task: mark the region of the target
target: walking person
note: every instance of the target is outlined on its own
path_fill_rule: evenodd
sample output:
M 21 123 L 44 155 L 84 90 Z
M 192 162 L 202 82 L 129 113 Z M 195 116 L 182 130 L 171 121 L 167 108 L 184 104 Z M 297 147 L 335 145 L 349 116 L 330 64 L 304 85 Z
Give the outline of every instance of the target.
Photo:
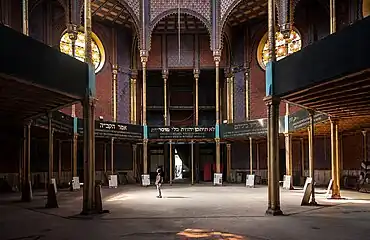
M 161 187 L 161 186 L 163 182 L 163 178 L 161 172 L 162 172 L 160 167 L 159 169 L 158 167 L 157 171 L 156 182 L 155 182 L 158 193 L 157 198 L 162 198 Z

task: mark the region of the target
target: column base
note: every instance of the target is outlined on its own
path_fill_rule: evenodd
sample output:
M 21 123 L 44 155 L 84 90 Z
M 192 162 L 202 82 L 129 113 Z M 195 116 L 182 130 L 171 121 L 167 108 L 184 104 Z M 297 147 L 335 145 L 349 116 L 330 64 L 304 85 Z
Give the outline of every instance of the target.
M 341 200 L 345 198 L 342 198 L 340 194 L 332 194 L 331 197 L 327 198 L 330 199 L 332 199 Z
M 48 208 L 58 208 L 57 197 L 56 198 L 55 184 L 53 183 L 51 184 L 49 184 L 48 189 L 47 202 L 45 207 Z
M 282 216 L 284 215 L 280 208 L 276 209 L 268 208 L 266 211 L 266 215 L 271 216 Z
M 32 200 L 32 190 L 31 183 L 30 181 L 23 184 L 22 189 L 22 194 L 21 201 L 26 202 L 31 202 Z

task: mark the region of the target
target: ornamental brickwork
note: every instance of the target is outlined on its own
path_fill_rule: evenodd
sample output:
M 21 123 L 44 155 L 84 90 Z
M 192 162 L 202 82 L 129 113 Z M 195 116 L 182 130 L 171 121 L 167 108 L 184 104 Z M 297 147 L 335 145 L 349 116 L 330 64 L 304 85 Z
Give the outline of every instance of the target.
M 210 1 L 208 0 L 152 0 L 151 3 L 150 9 L 151 17 L 150 15 L 151 22 L 156 18 L 162 13 L 174 8 L 178 8 L 178 1 L 180 4 L 180 8 L 185 8 L 193 11 L 197 13 L 202 16 L 209 21 L 211 21 L 211 10 Z

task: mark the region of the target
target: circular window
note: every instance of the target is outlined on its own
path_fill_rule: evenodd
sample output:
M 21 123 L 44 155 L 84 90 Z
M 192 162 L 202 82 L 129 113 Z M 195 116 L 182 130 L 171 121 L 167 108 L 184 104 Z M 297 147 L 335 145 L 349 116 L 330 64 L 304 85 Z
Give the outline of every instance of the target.
M 287 56 L 300 50 L 301 50 L 302 44 L 301 37 L 297 30 L 292 30 L 289 39 L 285 39 L 282 33 L 278 32 L 276 32 L 276 57 L 277 61 Z M 267 63 L 270 59 L 269 48 L 269 43 L 267 39 L 267 33 L 266 33 L 261 40 L 257 50 L 257 58 L 260 65 L 264 70 L 265 68 Z
M 105 60 L 105 55 L 103 46 L 101 42 L 95 34 L 93 32 L 92 37 L 92 60 L 95 67 L 95 73 L 99 72 L 102 68 L 104 64 Z M 78 32 L 77 38 L 75 44 L 75 52 L 74 54 L 75 58 L 83 62 L 84 62 L 85 58 L 85 36 L 83 32 Z M 65 33 L 64 33 L 60 41 L 60 51 L 71 56 L 73 56 L 72 49 L 72 42 L 67 32 Z

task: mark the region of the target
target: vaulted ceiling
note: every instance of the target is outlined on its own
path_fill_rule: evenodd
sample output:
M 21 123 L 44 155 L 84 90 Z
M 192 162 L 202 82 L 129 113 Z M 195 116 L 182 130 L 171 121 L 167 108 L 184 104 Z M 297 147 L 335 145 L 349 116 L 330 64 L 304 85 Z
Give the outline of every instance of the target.
M 241 23 L 248 22 L 246 21 L 250 20 L 263 16 L 267 14 L 267 0 L 254 0 L 246 1 L 244 0 L 232 10 L 228 18 L 228 22 L 231 26 L 235 26 Z
M 92 16 L 100 20 L 106 21 L 126 27 L 131 28 L 132 28 L 133 24 L 133 19 L 130 14 L 124 6 L 117 0 L 92 0 Z

